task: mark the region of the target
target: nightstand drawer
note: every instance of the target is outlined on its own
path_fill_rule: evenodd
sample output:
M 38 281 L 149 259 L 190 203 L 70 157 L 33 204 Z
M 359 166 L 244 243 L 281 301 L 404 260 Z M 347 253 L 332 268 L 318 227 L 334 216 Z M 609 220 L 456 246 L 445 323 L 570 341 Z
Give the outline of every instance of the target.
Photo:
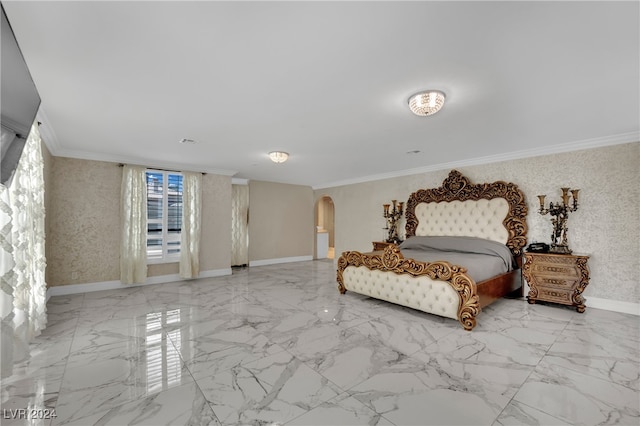
M 578 278 L 578 272 L 574 265 L 567 265 L 547 263 L 536 263 L 531 268 L 532 272 L 539 274 L 547 274 L 556 276 L 571 277 Z
M 554 276 L 550 275 L 544 275 L 540 274 L 538 275 L 534 275 L 533 278 L 537 285 L 545 287 L 549 287 L 561 289 L 571 289 L 575 288 L 578 279 L 577 275 L 573 277 L 569 276 L 566 277 L 558 275 Z
M 572 292 L 569 290 L 563 290 L 556 288 L 539 287 L 538 292 L 538 298 L 541 300 L 545 300 L 557 303 L 572 305 L 571 294 Z

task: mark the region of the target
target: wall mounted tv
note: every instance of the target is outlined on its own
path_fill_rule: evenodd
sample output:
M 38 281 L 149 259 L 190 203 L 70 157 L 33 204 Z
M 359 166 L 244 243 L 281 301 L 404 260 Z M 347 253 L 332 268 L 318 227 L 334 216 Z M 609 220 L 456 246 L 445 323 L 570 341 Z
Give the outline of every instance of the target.
M 1 136 L 0 181 L 3 185 L 8 185 L 18 163 L 28 135 L 37 113 L 41 100 L 6 15 L 2 6 L 1 35 L 1 82 L 0 103 L 1 115 L 0 119 L 2 131 Z

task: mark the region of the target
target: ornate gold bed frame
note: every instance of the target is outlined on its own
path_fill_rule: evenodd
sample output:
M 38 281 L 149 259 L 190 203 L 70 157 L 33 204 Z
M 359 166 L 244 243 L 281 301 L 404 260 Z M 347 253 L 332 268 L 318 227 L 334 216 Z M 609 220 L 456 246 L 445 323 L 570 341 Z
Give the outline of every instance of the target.
M 348 266 L 364 266 L 371 270 L 389 271 L 398 274 L 408 274 L 415 277 L 425 275 L 432 279 L 447 282 L 459 294 L 458 320 L 467 331 L 473 329 L 476 324 L 476 317 L 481 308 L 506 295 L 522 296 L 522 286 L 520 268 L 478 283 L 468 276 L 464 267 L 450 264 L 444 261 L 427 263 L 403 257 L 397 245 L 390 245 L 383 252 L 363 253 L 352 251 L 344 252 L 339 259 L 337 273 L 338 289 L 342 295 L 347 291 L 343 279 L 343 273 Z M 408 199 L 406 213 L 406 237 L 414 236 L 418 225 L 415 209 L 420 203 L 432 203 L 502 198 L 507 201 L 509 209 L 503 223 L 509 234 L 506 244 L 515 256 L 518 266 L 522 266 L 522 251 L 526 243 L 527 226 L 526 222 L 527 208 L 524 194 L 515 184 L 502 181 L 480 184 L 473 184 L 458 171 L 452 170 L 439 188 L 417 190 Z

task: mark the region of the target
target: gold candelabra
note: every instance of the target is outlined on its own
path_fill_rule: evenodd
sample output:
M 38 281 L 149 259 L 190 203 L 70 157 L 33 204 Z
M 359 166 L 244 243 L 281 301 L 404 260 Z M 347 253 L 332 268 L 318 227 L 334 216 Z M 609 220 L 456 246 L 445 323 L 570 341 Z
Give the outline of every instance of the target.
M 543 215 L 550 214 L 552 217 L 551 221 L 553 226 L 552 241 L 550 251 L 554 253 L 563 253 L 570 254 L 572 251 L 568 248 L 567 231 L 567 221 L 569 212 L 575 212 L 578 208 L 578 195 L 579 189 L 561 188 L 562 192 L 562 203 L 550 203 L 548 208 L 544 207 L 546 195 L 538 195 L 540 206 L 539 214 Z M 570 197 L 573 197 L 572 203 L 570 203 Z
M 387 225 L 388 235 L 386 242 L 393 243 L 397 244 L 401 242 L 397 230 L 397 224 L 399 220 L 403 213 L 403 202 L 397 202 L 397 200 L 392 200 L 392 204 L 383 204 L 383 209 L 384 217 L 387 221 Z

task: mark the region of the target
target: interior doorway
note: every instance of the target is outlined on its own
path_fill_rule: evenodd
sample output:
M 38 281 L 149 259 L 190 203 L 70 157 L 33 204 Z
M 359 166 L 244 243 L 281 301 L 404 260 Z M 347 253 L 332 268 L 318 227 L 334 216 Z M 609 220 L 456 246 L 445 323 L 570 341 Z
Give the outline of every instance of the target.
M 325 195 L 320 198 L 317 203 L 316 220 L 316 259 L 335 259 L 335 226 L 334 222 L 335 214 L 335 209 L 333 201 L 330 197 Z

